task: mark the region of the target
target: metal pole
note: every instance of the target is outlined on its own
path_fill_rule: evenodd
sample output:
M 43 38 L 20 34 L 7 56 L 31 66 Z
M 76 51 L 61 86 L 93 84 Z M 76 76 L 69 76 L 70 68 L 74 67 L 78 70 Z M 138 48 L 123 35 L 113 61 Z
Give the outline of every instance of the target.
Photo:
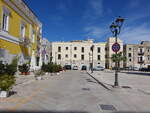
M 114 86 L 119 86 L 118 79 L 118 63 L 116 59 L 115 66 L 115 79 Z M 116 28 L 115 33 L 115 41 L 117 44 L 117 34 L 118 32 Z M 117 57 L 117 52 L 115 52 L 115 53 Z
M 56 57 L 57 53 L 56 51 L 55 53 L 55 64 L 57 64 L 57 60 L 56 62 L 57 59 L 57 55 Z
M 70 45 L 70 63 L 72 69 L 72 45 Z
M 90 73 L 93 73 L 93 51 L 94 47 L 92 50 L 92 72 Z
M 89 53 L 89 71 L 90 69 L 90 51 Z

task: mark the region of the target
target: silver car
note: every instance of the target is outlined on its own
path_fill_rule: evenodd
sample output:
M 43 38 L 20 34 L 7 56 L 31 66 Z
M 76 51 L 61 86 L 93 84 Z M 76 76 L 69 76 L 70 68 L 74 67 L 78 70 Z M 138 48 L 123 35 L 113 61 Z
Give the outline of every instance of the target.
M 73 66 L 73 70 L 78 70 L 78 66 Z
M 95 71 L 103 71 L 105 68 L 101 66 L 98 66 L 92 69 Z

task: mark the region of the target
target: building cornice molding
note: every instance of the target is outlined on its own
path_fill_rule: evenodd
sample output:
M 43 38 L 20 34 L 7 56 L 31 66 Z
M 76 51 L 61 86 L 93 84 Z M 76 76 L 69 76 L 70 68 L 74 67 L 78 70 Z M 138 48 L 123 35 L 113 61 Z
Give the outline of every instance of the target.
M 11 35 L 6 32 L 2 31 L 0 31 L 0 39 L 2 39 L 9 42 L 14 43 L 19 45 L 20 41 L 19 38 L 15 37 Z
M 10 0 L 3 0 L 13 9 L 21 16 L 28 22 L 31 24 L 33 23 L 19 10 Z
M 12 1 L 8 0 L 3 0 L 13 9 L 21 16 L 28 22 L 31 24 L 33 24 L 33 23 L 38 25 L 38 26 L 42 27 L 42 24 L 41 23 L 37 18 L 28 7 L 29 6 L 24 5 L 26 6 L 26 10 L 23 6 L 22 4 L 21 6 L 21 2 L 24 3 L 23 1 L 16 0 Z

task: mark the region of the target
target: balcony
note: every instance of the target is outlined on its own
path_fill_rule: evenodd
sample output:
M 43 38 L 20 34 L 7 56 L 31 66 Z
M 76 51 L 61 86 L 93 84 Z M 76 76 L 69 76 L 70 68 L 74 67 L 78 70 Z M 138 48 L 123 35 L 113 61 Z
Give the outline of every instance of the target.
M 139 64 L 143 64 L 144 62 L 144 60 L 139 60 L 138 62 Z
M 144 55 L 144 50 L 146 50 L 142 47 L 143 48 L 138 48 L 138 55 Z
M 138 51 L 138 55 L 144 55 L 144 51 Z
M 31 42 L 30 39 L 29 39 L 25 37 L 26 38 L 20 38 L 19 40 L 21 45 L 25 46 L 28 47 L 26 46 L 31 46 Z

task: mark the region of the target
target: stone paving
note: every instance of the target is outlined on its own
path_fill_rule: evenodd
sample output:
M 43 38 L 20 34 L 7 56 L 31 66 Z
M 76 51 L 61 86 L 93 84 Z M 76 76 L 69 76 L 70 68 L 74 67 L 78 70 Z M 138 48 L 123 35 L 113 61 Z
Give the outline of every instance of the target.
M 114 102 L 118 100 L 119 98 L 119 102 L 116 103 L 116 106 L 119 106 L 120 109 L 124 111 L 125 109 L 125 111 L 129 110 L 130 111 L 134 111 L 138 112 L 141 111 L 145 111 L 150 112 L 150 77 L 150 73 L 146 72 L 131 71 L 131 72 L 128 71 L 120 72 L 118 76 L 119 80 L 120 88 L 115 88 L 113 87 L 115 78 L 115 73 L 112 71 L 95 71 L 95 72 L 91 74 L 92 73 L 88 72 L 90 75 L 102 84 L 112 92 L 112 94 L 115 94 L 114 98 L 116 98 L 116 100 Z M 125 85 L 125 88 L 121 88 L 124 87 Z
M 131 71 L 121 71 L 123 72 L 119 72 L 118 75 L 118 79 L 119 85 L 125 87 L 123 86 L 132 87 L 130 88 L 135 89 L 145 92 L 150 95 L 150 73 L 148 72 Z M 94 71 L 94 73 L 92 75 L 108 87 L 112 86 L 113 84 L 114 86 L 115 77 L 115 73 L 112 71 L 104 71 L 98 72 L 100 71 Z
M 112 88 L 110 90 L 106 89 L 85 72 L 75 71 L 66 71 L 68 72 L 64 72 L 59 75 L 55 75 L 51 76 L 49 75 L 45 76 L 43 80 L 38 81 L 34 80 L 32 82 L 24 84 L 21 84 L 13 88 L 18 93 L 6 99 L 1 99 L 0 102 L 0 113 L 4 113 L 5 110 L 5 113 L 7 109 L 10 113 L 147 113 L 145 112 L 150 113 L 150 95 L 144 93 L 135 89 L 117 88 L 118 89 Z M 92 74 L 98 76 L 106 74 L 109 74 L 106 72 L 99 72 L 96 74 L 97 73 Z

